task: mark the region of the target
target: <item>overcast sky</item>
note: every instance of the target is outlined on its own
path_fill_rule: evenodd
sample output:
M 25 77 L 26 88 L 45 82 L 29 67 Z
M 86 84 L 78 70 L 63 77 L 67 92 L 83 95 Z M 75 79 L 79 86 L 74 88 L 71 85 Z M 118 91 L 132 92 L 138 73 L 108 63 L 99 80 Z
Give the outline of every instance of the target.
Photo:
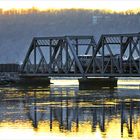
M 2 8 L 6 10 L 8 9 L 15 8 L 29 8 L 33 7 L 33 6 L 41 9 L 42 10 L 50 8 L 60 9 L 67 8 L 76 8 L 93 9 L 107 9 L 119 11 L 127 10 L 132 9 L 136 9 L 140 8 L 140 0 L 0 0 L 0 8 Z

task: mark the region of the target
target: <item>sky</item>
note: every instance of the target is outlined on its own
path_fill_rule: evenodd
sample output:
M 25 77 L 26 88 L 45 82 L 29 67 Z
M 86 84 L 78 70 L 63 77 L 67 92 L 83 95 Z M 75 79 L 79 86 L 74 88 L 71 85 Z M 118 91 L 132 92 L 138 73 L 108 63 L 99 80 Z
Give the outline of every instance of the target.
M 14 8 L 20 9 L 23 8 L 30 8 L 35 7 L 41 9 L 39 10 L 52 9 L 62 9 L 67 8 L 65 9 L 75 8 L 92 9 L 105 9 L 117 11 L 124 11 L 132 9 L 140 9 L 140 0 L 0 0 L 0 8 L 4 8 L 2 9 L 7 10 Z

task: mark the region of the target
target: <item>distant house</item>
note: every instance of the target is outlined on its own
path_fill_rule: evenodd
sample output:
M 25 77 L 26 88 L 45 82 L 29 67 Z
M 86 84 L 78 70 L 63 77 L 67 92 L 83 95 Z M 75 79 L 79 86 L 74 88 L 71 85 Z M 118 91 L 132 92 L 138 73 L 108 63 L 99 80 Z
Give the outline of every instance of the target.
M 110 21 L 111 20 L 111 16 L 113 15 L 93 15 L 92 18 L 92 24 L 95 25 L 103 21 Z

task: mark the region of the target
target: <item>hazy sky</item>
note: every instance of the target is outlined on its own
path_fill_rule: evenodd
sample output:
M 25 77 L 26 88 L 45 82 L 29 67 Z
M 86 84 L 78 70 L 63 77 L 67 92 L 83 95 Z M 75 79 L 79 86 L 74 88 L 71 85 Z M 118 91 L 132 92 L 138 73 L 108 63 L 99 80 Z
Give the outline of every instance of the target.
M 8 9 L 15 8 L 30 8 L 34 6 L 35 7 L 40 8 L 40 10 L 43 10 L 49 8 L 61 9 L 64 8 L 76 8 L 93 9 L 107 9 L 119 11 L 125 10 L 134 9 L 140 8 L 140 0 L 0 0 L 0 8 L 2 8 L 6 10 Z

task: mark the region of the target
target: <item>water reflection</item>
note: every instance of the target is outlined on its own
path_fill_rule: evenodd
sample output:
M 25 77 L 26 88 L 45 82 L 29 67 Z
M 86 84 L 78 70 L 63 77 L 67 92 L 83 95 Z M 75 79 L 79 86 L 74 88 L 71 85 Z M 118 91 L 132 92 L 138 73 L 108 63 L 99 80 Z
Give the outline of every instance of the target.
M 7 128 L 13 128 L 17 130 L 21 128 L 25 130 L 29 129 L 34 131 L 35 133 L 40 134 L 43 132 L 47 135 L 49 133 L 64 134 L 64 136 L 84 136 L 85 134 L 91 136 L 91 138 L 129 138 L 140 138 L 140 90 L 138 89 L 129 90 L 126 88 L 110 90 L 109 89 L 88 91 L 79 91 L 77 87 L 72 86 L 66 87 L 57 86 L 53 86 L 46 89 L 45 88 L 31 89 L 21 89 L 1 88 L 0 99 L 0 135 L 2 129 Z

